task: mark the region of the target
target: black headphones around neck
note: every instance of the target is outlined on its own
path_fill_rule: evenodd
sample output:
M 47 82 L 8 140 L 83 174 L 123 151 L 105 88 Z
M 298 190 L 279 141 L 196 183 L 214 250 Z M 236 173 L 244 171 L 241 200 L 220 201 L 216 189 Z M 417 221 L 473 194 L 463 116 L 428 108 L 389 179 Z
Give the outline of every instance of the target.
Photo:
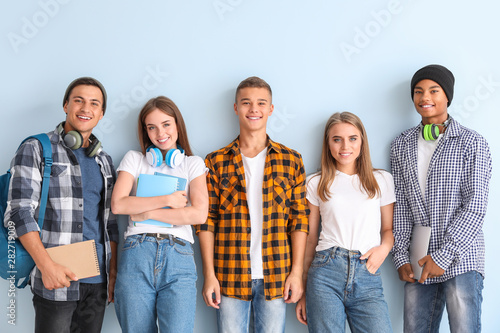
M 70 149 L 75 150 L 81 148 L 83 144 L 83 138 L 81 134 L 77 131 L 72 130 L 67 133 L 64 132 L 64 126 L 65 122 L 63 122 L 58 125 L 57 129 L 59 134 L 63 139 L 64 142 Z M 89 138 L 89 146 L 85 150 L 85 154 L 89 157 L 93 157 L 99 154 L 102 150 L 102 146 L 100 142 L 94 134 L 91 134 Z

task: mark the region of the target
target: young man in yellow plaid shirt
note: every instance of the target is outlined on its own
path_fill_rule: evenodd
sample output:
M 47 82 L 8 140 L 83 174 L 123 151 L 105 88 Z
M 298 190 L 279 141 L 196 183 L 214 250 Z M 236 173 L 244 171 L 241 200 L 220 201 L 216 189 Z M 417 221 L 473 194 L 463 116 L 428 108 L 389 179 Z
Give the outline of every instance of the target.
M 236 91 L 234 110 L 239 119 L 240 135 L 227 146 L 207 155 L 205 162 L 209 170 L 207 179 L 210 201 L 207 223 L 196 227 L 202 255 L 204 280 L 203 295 L 206 304 L 217 309 L 219 332 L 248 332 L 251 310 L 253 313 L 255 332 L 284 332 L 285 324 L 286 303 L 296 303 L 303 293 L 302 276 L 304 254 L 308 228 L 305 182 L 305 174 L 301 155 L 295 151 L 271 140 L 266 133 L 267 120 L 274 110 L 271 87 L 259 77 L 250 77 L 241 82 Z

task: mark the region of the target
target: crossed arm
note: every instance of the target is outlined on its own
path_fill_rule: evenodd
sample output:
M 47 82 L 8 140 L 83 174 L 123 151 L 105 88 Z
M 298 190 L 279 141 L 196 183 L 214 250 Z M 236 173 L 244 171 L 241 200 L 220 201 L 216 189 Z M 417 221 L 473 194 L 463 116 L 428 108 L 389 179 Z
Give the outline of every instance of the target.
M 130 215 L 133 221 L 142 221 L 147 219 L 151 219 L 176 225 L 188 225 L 205 223 L 207 217 L 208 207 L 208 197 L 205 174 L 201 175 L 189 182 L 191 206 L 186 207 L 187 203 L 186 191 L 178 191 L 173 194 L 153 197 L 142 197 L 130 196 L 130 192 L 135 181 L 134 176 L 125 171 L 120 171 L 112 194 L 111 207 L 114 214 L 121 214 Z M 163 207 L 169 207 L 173 209 L 163 209 Z

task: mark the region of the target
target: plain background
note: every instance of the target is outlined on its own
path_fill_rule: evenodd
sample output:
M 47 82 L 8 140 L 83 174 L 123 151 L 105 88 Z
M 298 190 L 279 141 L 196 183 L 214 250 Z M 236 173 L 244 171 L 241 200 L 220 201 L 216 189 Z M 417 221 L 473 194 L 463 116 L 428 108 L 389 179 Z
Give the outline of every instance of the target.
M 484 227 L 486 242 L 486 273 L 482 319 L 484 332 L 496 332 L 500 326 L 498 311 L 500 293 L 496 280 L 500 272 L 495 259 L 499 250 L 499 169 L 496 159 L 499 147 L 497 123 L 500 119 L 500 74 L 498 37 L 500 4 L 490 1 L 373 0 L 369 1 L 269 1 L 259 0 L 95 1 L 41 0 L 3 3 L 0 13 L 0 95 L 2 119 L 0 129 L 3 143 L 0 147 L 0 169 L 5 171 L 20 141 L 28 135 L 52 130 L 63 119 L 62 98 L 67 85 L 78 76 L 91 76 L 100 80 L 108 91 L 108 110 L 95 131 L 117 166 L 128 149 L 138 149 L 136 126 L 138 112 L 149 98 L 164 94 L 173 99 L 184 115 L 194 154 L 202 156 L 229 143 L 238 134 L 238 121 L 232 109 L 236 85 L 248 76 L 257 75 L 268 81 L 273 89 L 275 110 L 268 123 L 268 132 L 273 139 L 297 150 L 302 155 L 308 175 L 318 169 L 324 123 L 336 111 L 350 111 L 361 117 L 367 129 L 374 167 L 389 169 L 389 146 L 392 139 L 404 130 L 419 123 L 419 117 L 411 104 L 409 82 L 415 70 L 432 63 L 444 64 L 456 75 L 455 96 L 448 112 L 461 123 L 480 132 L 489 142 L 494 162 L 488 210 Z M 34 315 L 29 290 L 18 290 L 16 296 L 16 327 L 7 324 L 8 283 L 0 280 L 0 332 L 32 332 Z M 385 294 L 395 332 L 402 332 L 403 285 L 390 259 L 382 266 Z M 216 332 L 216 311 L 206 307 L 200 294 L 198 298 L 195 332 Z M 113 305 L 107 309 L 103 332 L 120 332 Z M 294 305 L 289 305 L 286 332 L 306 332 L 306 328 L 295 319 Z M 199 275 L 198 288 L 202 286 L 201 261 L 197 242 L 195 248 Z M 442 332 L 448 332 L 446 316 L 442 324 Z M 122 232 L 126 219 L 120 218 Z

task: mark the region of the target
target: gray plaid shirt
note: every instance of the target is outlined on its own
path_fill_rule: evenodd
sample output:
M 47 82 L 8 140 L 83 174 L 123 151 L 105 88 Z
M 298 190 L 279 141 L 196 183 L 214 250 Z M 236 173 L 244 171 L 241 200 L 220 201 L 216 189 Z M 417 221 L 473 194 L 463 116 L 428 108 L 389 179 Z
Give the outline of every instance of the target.
M 83 241 L 83 194 L 81 170 L 76 157 L 70 148 L 66 146 L 59 133 L 56 130 L 48 133 L 52 146 L 53 165 L 52 166 L 47 205 L 41 238 L 43 244 L 46 248 Z M 43 161 L 41 153 L 41 144 L 35 139 L 30 139 L 22 145 L 11 162 L 11 169 L 12 177 L 4 223 L 11 221 L 15 222 L 17 235 L 21 236 L 29 232 L 38 231 L 38 212 L 43 170 Z M 100 168 L 104 184 L 100 206 L 101 212 L 101 221 L 104 225 L 105 234 L 106 270 L 109 274 L 109 263 L 111 256 L 110 240 L 118 243 L 118 232 L 117 221 L 110 208 L 111 196 L 116 178 L 116 174 L 111 157 L 102 151 L 95 159 Z M 63 301 L 74 301 L 79 299 L 79 281 L 71 282 L 70 287 L 53 290 L 47 290 L 43 285 L 40 271 L 36 267 L 31 274 L 31 281 L 32 291 L 38 295 L 50 300 Z
M 394 232 L 395 242 L 393 250 L 393 258 L 396 268 L 410 262 L 408 252 L 413 225 L 417 224 L 431 227 L 431 234 L 429 252 L 434 262 L 446 272 L 442 276 L 425 280 L 425 284 L 443 282 L 460 274 L 475 270 L 484 276 L 485 243 L 482 228 L 487 207 L 492 165 L 490 152 L 487 142 L 482 136 L 451 119 L 450 123 L 431 158 L 427 175 L 425 201 L 418 182 L 417 159 L 417 147 L 418 137 L 421 133 L 421 127 L 417 126 L 404 132 L 393 141 L 391 148 L 391 165 L 396 191 L 396 203 L 394 213 Z

